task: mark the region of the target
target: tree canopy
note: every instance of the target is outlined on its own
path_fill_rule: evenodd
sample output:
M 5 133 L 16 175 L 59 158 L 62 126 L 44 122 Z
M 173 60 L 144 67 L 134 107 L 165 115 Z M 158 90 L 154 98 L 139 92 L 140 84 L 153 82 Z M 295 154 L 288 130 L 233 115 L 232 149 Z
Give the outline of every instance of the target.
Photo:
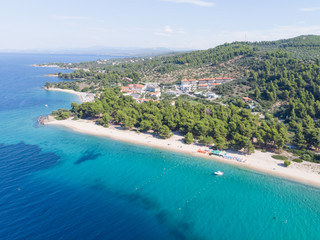
M 96 98 L 95 102 L 78 104 L 72 103 L 72 110 L 73 114 L 80 118 L 87 118 L 89 117 L 100 118 L 99 123 L 107 127 L 111 121 L 113 124 L 119 124 L 126 129 L 135 127 L 143 131 L 151 131 L 163 138 L 168 138 L 172 135 L 172 131 L 179 131 L 185 135 L 185 142 L 190 143 L 195 139 L 204 144 L 215 144 L 221 149 L 229 147 L 239 150 L 243 149 L 250 154 L 254 149 L 254 144 L 281 150 L 288 141 L 288 135 L 286 127 L 276 119 L 261 120 L 258 116 L 251 114 L 250 110 L 238 107 L 231 104 L 228 107 L 219 105 L 205 105 L 200 103 L 192 104 L 190 102 L 178 100 L 175 106 L 168 104 L 163 101 L 159 102 L 153 102 L 137 103 L 132 97 L 122 95 L 118 88 L 111 88 L 106 90 L 101 94 L 100 99 Z

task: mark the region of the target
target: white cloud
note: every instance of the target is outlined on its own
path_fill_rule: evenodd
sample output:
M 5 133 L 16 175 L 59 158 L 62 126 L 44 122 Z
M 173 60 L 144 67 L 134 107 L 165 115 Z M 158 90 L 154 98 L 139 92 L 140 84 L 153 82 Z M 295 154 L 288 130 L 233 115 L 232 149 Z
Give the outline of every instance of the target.
M 154 34 L 158 36 L 162 36 L 167 37 L 172 36 L 170 34 L 163 32 L 155 32 Z
M 183 3 L 188 3 L 193 4 L 198 6 L 207 7 L 211 7 L 215 5 L 213 4 L 215 3 L 206 1 L 198 0 L 163 0 L 168 2 Z
M 91 28 L 93 31 L 104 32 L 109 32 L 110 30 L 110 29 L 102 27 L 95 27 Z
M 75 16 L 71 16 L 57 15 L 53 15 L 52 17 L 53 19 L 62 20 L 87 20 L 88 18 L 89 17 Z
M 320 7 L 311 7 L 309 8 L 301 8 L 300 11 L 307 12 L 311 12 L 320 11 Z
M 176 33 L 179 34 L 186 34 L 186 32 L 185 31 L 181 29 L 182 30 L 177 30 Z
M 168 33 L 173 33 L 173 28 L 172 30 L 171 26 L 167 25 L 166 27 L 165 25 L 164 31 Z
M 186 34 L 186 33 L 183 29 L 179 29 L 175 30 L 169 25 L 166 25 L 163 29 L 163 30 L 155 32 L 154 34 L 160 36 L 165 36 L 167 37 L 178 34 Z

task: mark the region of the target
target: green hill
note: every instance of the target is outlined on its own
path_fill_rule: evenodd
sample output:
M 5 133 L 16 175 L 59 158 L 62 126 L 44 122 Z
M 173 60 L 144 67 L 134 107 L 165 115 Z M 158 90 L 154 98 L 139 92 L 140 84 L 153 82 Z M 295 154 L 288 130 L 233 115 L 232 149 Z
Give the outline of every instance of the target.
M 129 84 L 124 78 L 130 78 L 135 82 L 157 82 L 169 86 L 180 81 L 184 78 L 231 77 L 233 81 L 220 85 L 212 90 L 221 95 L 220 102 L 229 106 L 235 105 L 241 108 L 249 108 L 248 104 L 242 102 L 242 97 L 249 97 L 254 100 L 250 105 L 251 111 L 258 111 L 263 113 L 267 120 L 276 119 L 286 124 L 286 130 L 280 131 L 289 131 L 291 143 L 303 149 L 320 150 L 320 36 L 308 35 L 284 40 L 256 42 L 237 42 L 221 45 L 211 49 L 145 59 L 141 58 L 133 58 L 118 60 L 88 62 L 69 65 L 59 63 L 60 67 L 87 68 L 87 71 L 78 70 L 70 74 L 58 74 L 62 78 L 71 79 L 82 78 L 82 80 L 55 84 L 59 87 L 79 90 L 79 86 L 86 86 L 93 90 L 99 88 L 116 86 L 116 83 Z M 276 139 L 269 130 L 264 130 L 255 135 L 257 139 Z M 300 152 L 300 155 L 310 155 L 310 152 Z M 262 140 L 259 145 L 264 145 Z M 269 137 L 264 134 L 271 134 Z

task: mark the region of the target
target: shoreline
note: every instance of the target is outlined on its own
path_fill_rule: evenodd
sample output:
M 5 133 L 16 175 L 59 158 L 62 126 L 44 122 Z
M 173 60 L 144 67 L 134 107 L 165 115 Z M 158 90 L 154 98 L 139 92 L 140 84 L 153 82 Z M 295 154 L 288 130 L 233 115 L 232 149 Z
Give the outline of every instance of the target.
M 291 161 L 291 165 L 288 167 L 283 167 L 283 161 L 276 160 L 271 157 L 275 153 L 263 153 L 257 150 L 253 154 L 245 156 L 238 153 L 228 152 L 227 153 L 236 157 L 246 158 L 248 162 L 244 163 L 217 156 L 211 156 L 199 153 L 197 149 L 207 150 L 210 148 L 196 144 L 187 145 L 183 141 L 183 136 L 175 134 L 170 139 L 163 139 L 155 137 L 150 133 L 138 133 L 134 131 L 124 130 L 119 126 L 111 125 L 107 128 L 97 125 L 91 120 L 71 120 L 71 118 L 64 120 L 55 120 L 52 116 L 48 116 L 48 120 L 44 124 L 49 125 L 66 127 L 76 132 L 91 135 L 105 137 L 134 144 L 144 145 L 143 146 L 167 150 L 208 159 L 250 170 L 271 175 L 320 188 L 320 164 L 303 161 L 302 163 L 298 163 Z
M 78 96 L 81 102 L 81 103 L 86 102 L 93 102 L 95 94 L 91 93 L 83 92 L 79 92 L 69 89 L 52 88 L 48 88 L 44 87 L 45 90 L 50 91 L 57 91 L 61 92 L 70 93 Z
M 43 76 L 52 77 L 58 77 L 58 74 L 46 74 Z

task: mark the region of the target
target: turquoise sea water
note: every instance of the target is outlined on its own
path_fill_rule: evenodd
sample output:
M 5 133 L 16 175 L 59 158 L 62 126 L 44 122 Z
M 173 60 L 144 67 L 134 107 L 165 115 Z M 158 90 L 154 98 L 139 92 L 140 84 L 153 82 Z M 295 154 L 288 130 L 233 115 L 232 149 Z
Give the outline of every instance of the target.
M 61 70 L 31 67 L 33 63 L 61 61 L 70 62 L 94 60 L 97 56 L 36 55 L 0 54 L 0 227 L 0 239 L 320 239 L 320 189 L 241 169 L 212 161 L 116 141 L 105 138 L 83 135 L 57 126 L 38 126 L 37 118 L 59 108 L 69 108 L 72 101 L 80 102 L 77 97 L 66 93 L 44 91 L 41 87 L 47 81 L 58 81 L 43 75 Z M 213 176 L 212 172 L 218 170 L 225 172 L 223 176 Z

